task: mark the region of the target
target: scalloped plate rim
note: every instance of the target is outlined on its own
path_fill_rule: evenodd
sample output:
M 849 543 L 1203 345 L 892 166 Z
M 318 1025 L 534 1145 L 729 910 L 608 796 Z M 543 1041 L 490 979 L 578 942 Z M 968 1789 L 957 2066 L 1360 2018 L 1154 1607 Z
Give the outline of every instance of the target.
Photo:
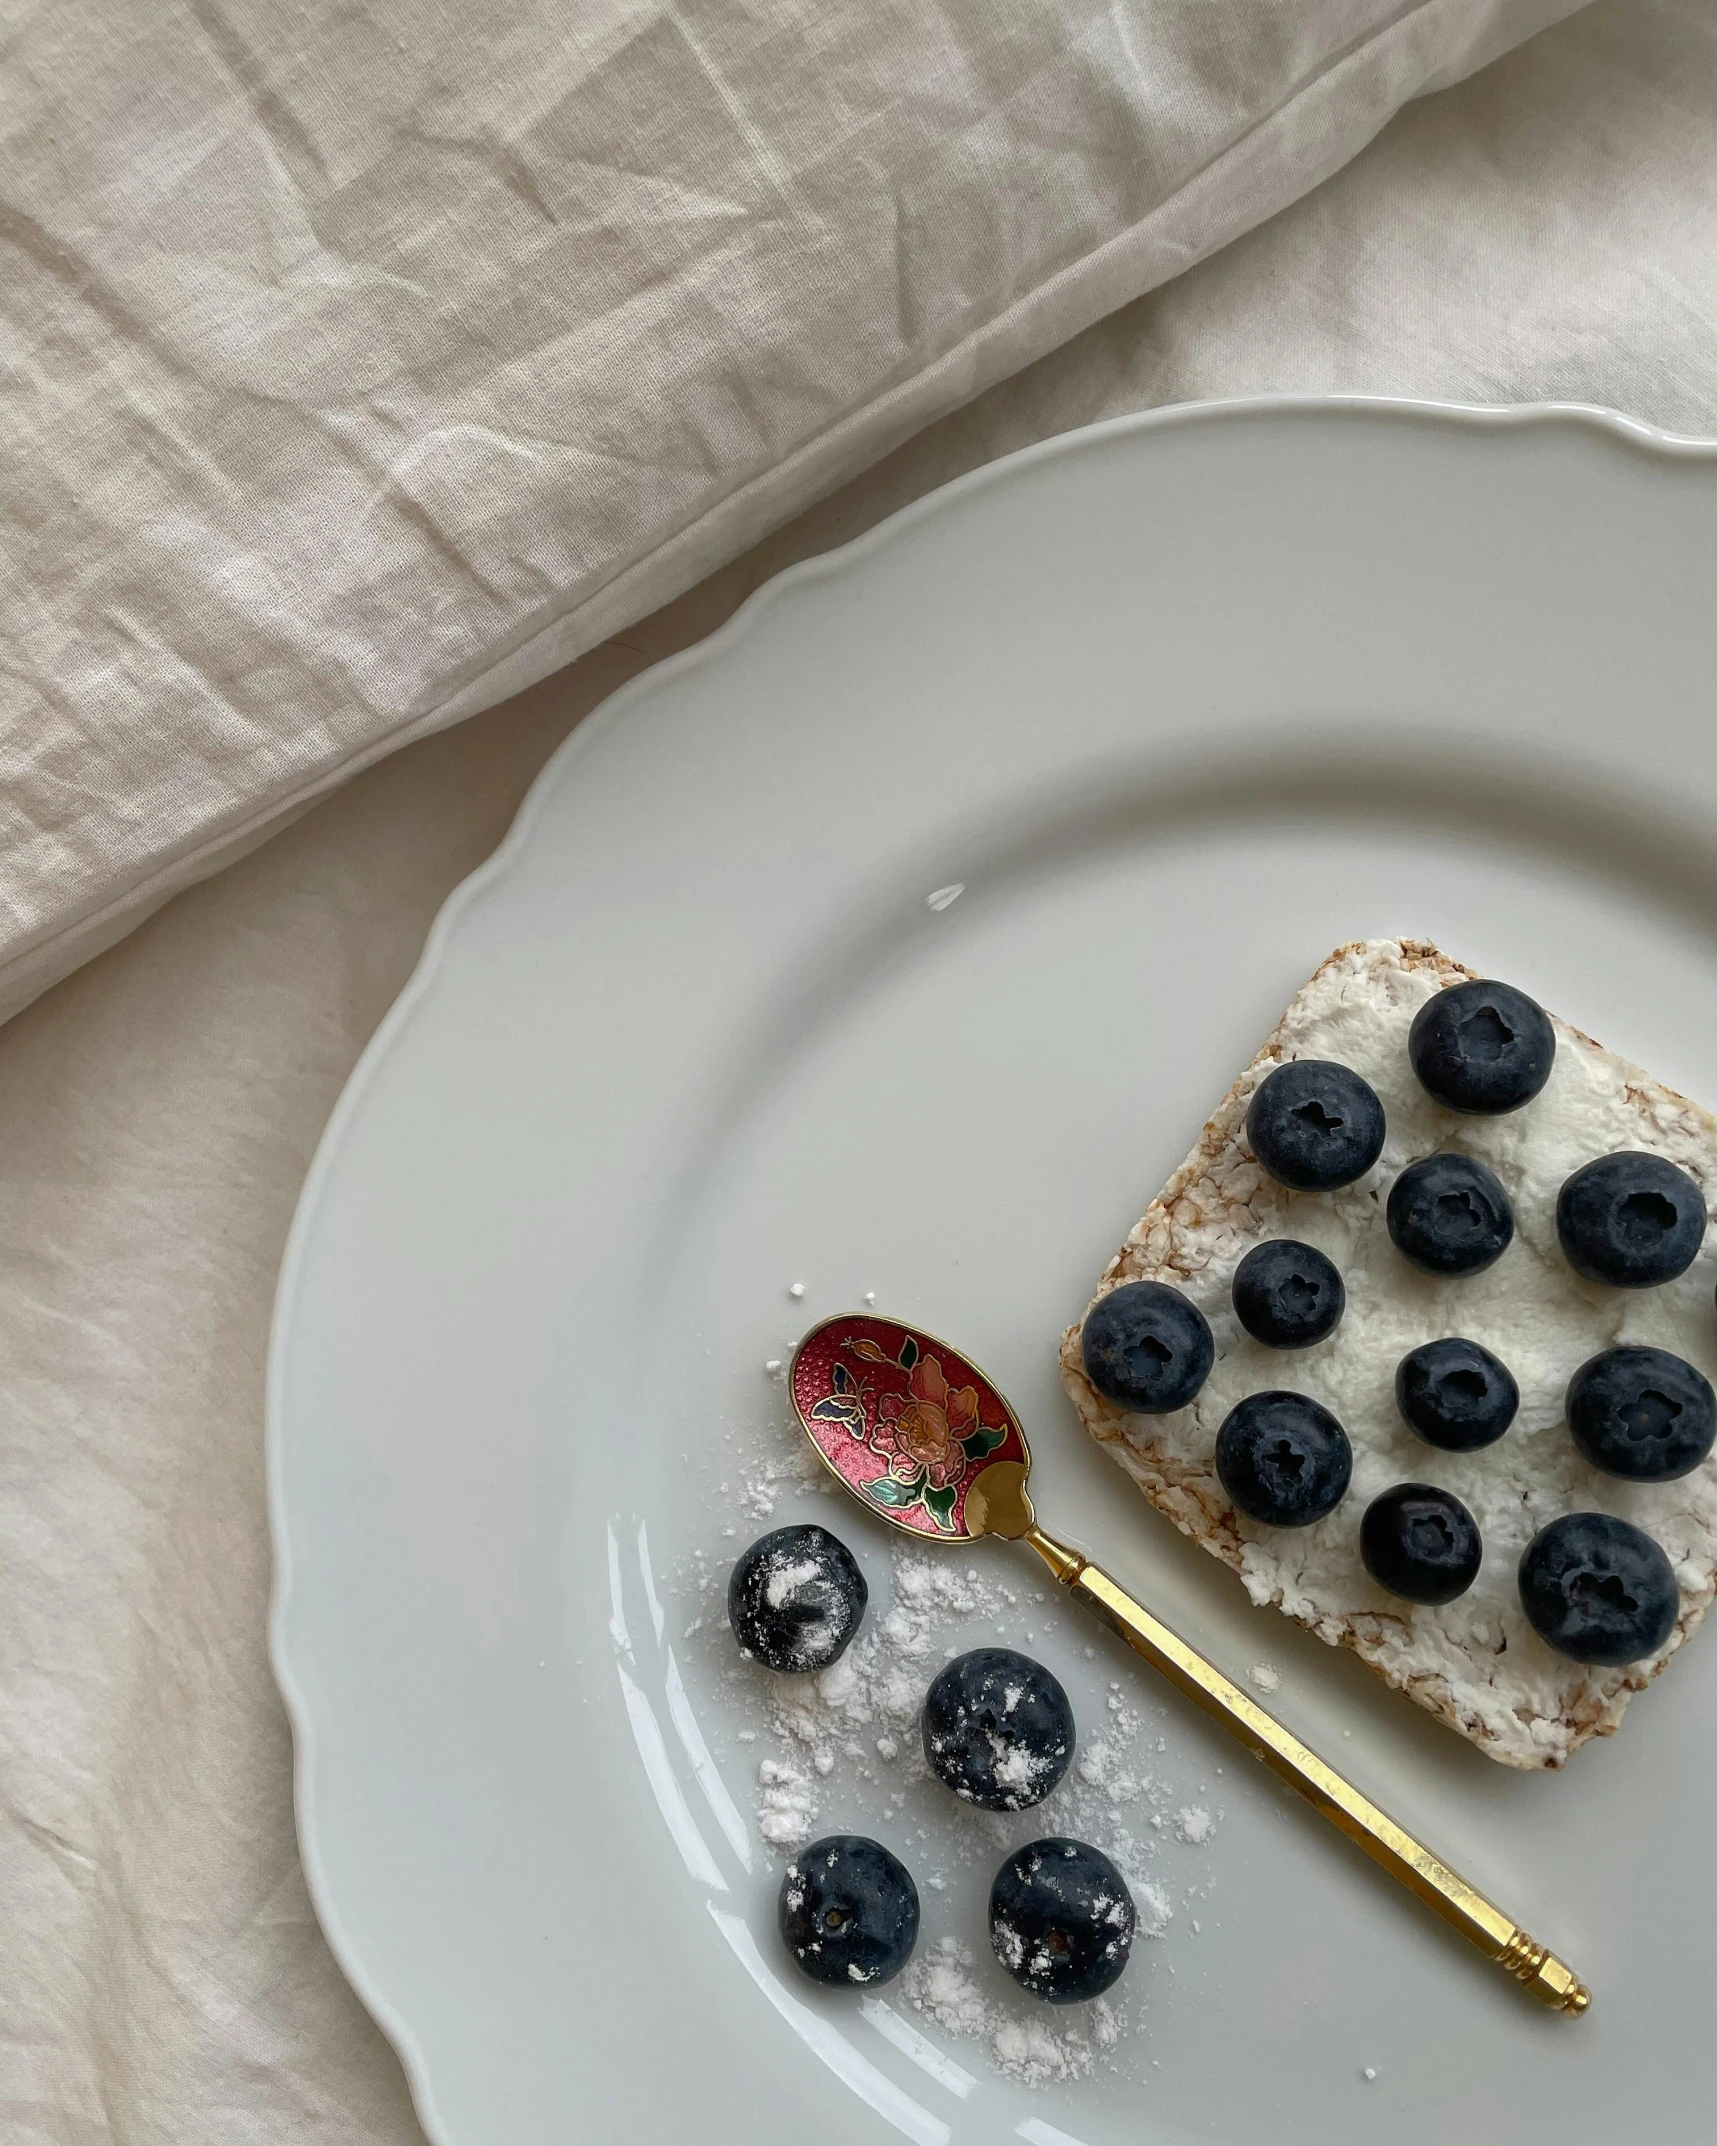
M 361 1941 L 346 1928 L 322 1866 L 311 1780 L 316 1738 L 315 1716 L 294 1669 L 291 1628 L 293 1570 L 283 1477 L 285 1336 L 317 1206 L 349 1127 L 377 1070 L 436 981 L 466 909 L 509 874 L 531 840 L 548 795 L 570 765 L 649 694 L 729 655 L 774 608 L 814 582 L 846 574 L 926 520 L 1039 464 L 1099 448 L 1118 437 L 1267 418 L 1322 418 L 1341 413 L 1477 432 L 1566 428 L 1600 434 L 1650 460 L 1717 463 L 1717 441 L 1676 434 L 1603 406 L 1561 402 L 1489 404 L 1389 396 L 1272 394 L 1198 401 L 1121 415 L 1034 442 L 921 495 L 844 545 L 796 562 L 757 587 L 714 632 L 635 675 L 583 718 L 538 771 L 496 851 L 453 889 L 439 908 L 412 973 L 360 1055 L 321 1133 L 294 1212 L 278 1275 L 268 1344 L 265 1395 L 265 1468 L 273 1574 L 267 1626 L 268 1655 L 293 1738 L 293 1806 L 301 1865 L 318 1923 L 344 1976 L 400 2060 L 417 2116 L 433 2146 L 458 2146 L 441 2121 L 431 2085 L 431 2057 L 363 1961 Z

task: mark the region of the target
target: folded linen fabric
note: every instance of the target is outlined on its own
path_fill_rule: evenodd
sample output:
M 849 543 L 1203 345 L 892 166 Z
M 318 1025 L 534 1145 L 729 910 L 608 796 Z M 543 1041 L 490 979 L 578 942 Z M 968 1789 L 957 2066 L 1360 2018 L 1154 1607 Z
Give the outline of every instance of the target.
M 1573 0 L 1005 0 L 505 0 L 468 12 L 421 0 L 163 0 L 63 0 L 12 25 L 0 105 L 0 1018 L 357 768 L 542 676 L 669 597 L 922 424 L 1248 229 L 1339 167 L 1411 96 L 1452 82 L 1574 6 Z

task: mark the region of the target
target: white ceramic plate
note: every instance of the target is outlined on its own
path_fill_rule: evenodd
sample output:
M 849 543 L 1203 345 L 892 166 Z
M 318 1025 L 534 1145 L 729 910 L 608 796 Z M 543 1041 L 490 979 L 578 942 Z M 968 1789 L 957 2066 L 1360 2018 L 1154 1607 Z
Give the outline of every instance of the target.
M 1304 975 L 1344 938 L 1424 932 L 1707 1101 L 1717 1095 L 1716 475 L 1707 454 L 1591 414 L 1279 403 L 1179 411 L 1066 438 L 980 473 L 762 592 L 715 640 L 639 680 L 573 736 L 496 858 L 460 890 L 335 1115 L 304 1195 L 281 1287 L 270 1384 L 276 1663 L 297 1732 L 299 1833 L 317 1906 L 342 1965 L 402 2053 L 429 2133 L 446 2146 L 693 2137 L 711 2146 L 922 2140 L 1433 2142 L 1521 2133 L 1580 2145 L 1700 2135 L 1717 2100 L 1707 1987 L 1717 1903 L 1717 1638 L 1707 1635 L 1564 1777 L 1510 1775 L 1268 1611 L 1153 1514 L 1078 1431 L 1054 1380 L 1055 1341 L 1115 1244 Z M 1120 1679 L 1159 1774 L 1155 1863 L 1176 1918 L 1128 1970 L 1128 2038 L 1086 2077 L 1032 2091 L 898 2001 L 885 2016 L 798 1983 L 770 1934 L 777 1867 L 753 1830 L 756 1704 L 695 1582 L 763 1525 L 738 1507 L 744 1471 L 793 1436 L 763 1361 L 863 1292 L 970 1351 L 1014 1398 L 1036 1443 L 1040 1508 L 1227 1665 L 1277 1664 L 1280 1711 L 1589 1976 L 1597 2002 L 1580 2023 L 1540 2013 L 1114 1647 L 1060 1622 L 1037 1635 L 1093 1735 Z M 887 1791 L 836 1772 L 821 1819 L 883 1830 L 921 1870 L 946 1860 L 940 1790 Z M 979 1854 L 926 1897 L 926 1940 L 982 1936 Z M 813 1512 L 859 1547 L 886 1609 L 888 1547 L 855 1509 L 788 1500 L 771 1523 Z M 1174 1837 L 1177 1798 L 1221 1814 L 1201 1849 Z M 977 1552 L 989 1585 L 1028 1579 L 997 1544 Z

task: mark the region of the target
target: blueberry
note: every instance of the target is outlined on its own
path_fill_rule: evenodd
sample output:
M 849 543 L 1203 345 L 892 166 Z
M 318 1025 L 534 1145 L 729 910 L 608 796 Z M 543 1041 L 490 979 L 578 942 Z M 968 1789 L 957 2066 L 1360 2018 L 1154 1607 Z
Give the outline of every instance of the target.
M 1255 1246 L 1240 1263 L 1232 1283 L 1233 1307 L 1242 1325 L 1256 1340 L 1281 1349 L 1302 1349 L 1326 1338 L 1340 1322 L 1346 1303 L 1342 1277 L 1332 1262 L 1314 1247 L 1289 1239 L 1272 1239 Z
M 1336 1417 L 1314 1400 L 1292 1391 L 1269 1390 L 1243 1398 L 1224 1420 L 1216 1440 L 1217 1475 L 1236 1506 L 1253 1519 L 1276 1527 L 1307 1526 L 1330 1513 L 1348 1490 L 1353 1458 L 1347 1435 Z
M 1642 1151 L 1624 1151 L 1599 1158 L 1573 1173 L 1560 1188 L 1555 1219 L 1564 1254 L 1574 1271 L 1590 1281 L 1626 1288 L 1653 1287 L 1678 1277 L 1690 1266 L 1702 1246 L 1707 1220 L 1704 1198 L 1693 1178 L 1660 1156 Z
M 1004 1648 L 982 1648 L 963 1655 L 944 1666 L 929 1688 L 922 1716 L 923 1748 L 932 1773 L 961 1798 L 991 1812 L 1017 1812 L 1040 1802 L 1060 1781 L 1070 1763 L 1076 1738 L 1072 1711 L 1064 1689 L 1050 1671 L 1024 1655 Z
M 1679 1590 L 1669 1558 L 1650 1536 L 1626 1521 L 1602 1513 L 1576 1513 L 1557 1518 L 1536 1535 L 1521 1556 L 1518 1579 L 1521 1602 L 1530 1623 L 1549 1646 L 1573 1660 L 1597 1666 L 1620 1667 L 1654 1653 L 1672 1633 L 1679 1611 Z
M 1386 1211 L 1388 1232 L 1399 1250 L 1414 1266 L 1441 1279 L 1469 1276 L 1492 1266 L 1512 1241 L 1515 1223 L 1507 1194 L 1493 1171 L 1473 1158 L 1445 1150 L 1404 1168 L 1391 1188 Z
M 1363 1515 L 1360 1532 L 1360 1554 L 1368 1572 L 1386 1591 L 1413 1603 L 1436 1605 L 1452 1601 L 1469 1589 L 1478 1572 L 1482 1554 L 1480 1531 L 1470 1511 L 1459 1499 L 1439 1487 L 1405 1482 L 1386 1491 L 1372 1501 Z
M 795 1856 L 784 1874 L 778 1900 L 778 1922 L 782 1938 L 803 1972 L 817 1982 L 838 1986 L 877 1986 L 895 1977 L 906 1964 L 918 1935 L 920 1908 L 918 1892 L 909 1871 L 885 1846 L 862 1836 L 834 1835 L 818 1840 Z
M 1411 1026 L 1407 1048 L 1413 1069 L 1424 1088 L 1440 1103 L 1463 1114 L 1495 1115 L 1517 1110 L 1539 1094 L 1549 1078 L 1557 1046 L 1550 1019 L 1534 1001 L 1511 986 L 1489 980 L 1471 980 L 1440 991 L 1420 1009 Z
M 1087 1377 L 1099 1393 L 1128 1411 L 1149 1414 L 1168 1413 L 1188 1405 L 1206 1381 L 1214 1359 L 1214 1345 L 1208 1324 L 1199 1309 L 1182 1293 L 1162 1283 L 1140 1281 L 1123 1284 L 1101 1297 L 1086 1315 L 1083 1332 L 1083 1362 Z
M 1093 1999 L 1112 1986 L 1127 1965 L 1137 1914 L 1128 1887 L 1109 1858 L 1093 1847 L 1065 1837 L 1048 1837 L 1031 1842 L 1011 1855 L 998 1871 L 990 1893 L 989 1918 L 992 1945 L 1001 1964 L 1025 1989 L 1055 2005 Z
M 773 1670 L 801 1673 L 823 1669 L 840 1657 L 858 1629 L 868 1602 L 868 1589 L 861 1570 L 844 1543 L 820 1526 L 808 1524 L 780 1528 L 754 1542 L 739 1558 L 730 1577 L 727 1600 L 730 1623 L 743 1652 Z
M 1590 1464 L 1611 1475 L 1637 1481 L 1660 1482 L 1682 1478 L 1706 1459 L 1717 1439 L 1717 1394 L 1696 1367 L 1670 1352 L 1647 1346 L 1631 1345 L 1611 1348 L 1588 1360 L 1575 1372 L 1566 1393 L 1566 1414 L 1575 1445 Z
M 1273 1179 L 1296 1191 L 1331 1190 L 1354 1182 L 1372 1168 L 1381 1152 L 1385 1135 L 1385 1114 L 1376 1093 L 1359 1075 L 1340 1063 L 1296 1059 L 1277 1067 L 1257 1088 L 1247 1112 L 1246 1129 L 1255 1157 Z
M 1423 1344 L 1402 1358 L 1395 1375 L 1395 1397 L 1400 1414 L 1411 1429 L 1426 1442 L 1445 1451 L 1469 1451 L 1493 1444 L 1505 1434 L 1517 1414 L 1520 1390 L 1511 1373 L 1495 1356 L 1470 1339 L 1452 1337 Z

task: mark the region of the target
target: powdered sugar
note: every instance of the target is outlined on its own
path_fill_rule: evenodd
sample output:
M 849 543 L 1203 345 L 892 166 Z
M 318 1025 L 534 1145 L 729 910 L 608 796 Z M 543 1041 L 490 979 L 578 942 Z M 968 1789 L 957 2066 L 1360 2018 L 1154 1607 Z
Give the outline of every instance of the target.
M 816 1559 L 804 1559 L 797 1561 L 781 1560 L 770 1567 L 763 1589 L 764 1599 L 771 1608 L 779 1609 L 788 1603 L 797 1592 L 818 1578 L 822 1568 Z
M 922 1754 L 920 1718 L 926 1687 L 942 1661 L 960 1651 L 947 1635 L 975 1622 L 987 1641 L 1008 1641 L 1007 1619 L 1021 1608 L 1019 1592 L 953 1560 L 901 1547 L 894 1554 L 888 1605 L 879 1616 L 875 1600 L 865 1625 L 844 1655 L 820 1674 L 793 1676 L 758 1673 L 771 1752 L 758 1769 L 756 1815 L 765 1842 L 782 1851 L 802 1846 L 829 1817 L 831 1799 L 849 1812 L 861 1784 L 872 1804 L 882 1788 L 885 1811 L 900 1811 L 910 1790 L 931 1782 Z M 1100 1845 L 1120 1867 L 1139 1906 L 1141 1935 L 1159 1936 L 1173 1918 L 1170 1897 L 1153 1866 L 1167 1837 L 1202 1845 L 1215 1821 L 1177 1808 L 1172 1786 L 1149 1762 L 1166 1740 L 1144 1736 L 1144 1717 L 1117 1680 L 1108 1691 L 1098 1734 L 1082 1734 L 1071 1770 L 1047 1799 L 1010 1818 L 946 1801 L 940 1787 L 929 1788 L 941 1827 L 919 1836 L 953 1865 L 988 1863 L 1032 1833 L 1059 1831 Z M 1015 1751 L 1002 1762 L 1018 1766 L 1022 1796 L 1030 1790 L 1031 1754 Z
M 1202 1845 L 1208 1842 L 1214 1833 L 1215 1822 L 1209 1810 L 1201 1806 L 1182 1808 L 1177 1815 L 1177 1832 L 1182 1841 L 1192 1845 Z
M 1155 1885 L 1146 1881 L 1133 1881 L 1130 1885 L 1137 1915 L 1136 1936 L 1161 1937 L 1173 1918 L 1173 1911 L 1166 1895 Z
M 1033 1751 L 1022 1745 L 1005 1745 L 999 1737 L 992 1737 L 996 1783 L 1007 1793 L 1013 1808 L 1023 1808 L 1036 1799 L 1038 1787 L 1044 1776 L 1053 1767 L 1054 1759 L 1050 1755 Z
M 705 1615 L 689 1619 L 740 1716 L 729 1731 L 753 1777 L 752 1812 L 763 1846 L 783 1863 L 821 1832 L 851 1831 L 883 1838 L 907 1863 L 919 1888 L 924 1922 L 916 1953 L 891 1996 L 936 2033 L 980 2047 L 987 2062 L 1020 2086 L 1050 2088 L 1117 2066 L 1153 1978 L 1140 1958 L 1104 2000 L 1074 2007 L 1050 2007 L 1018 1988 L 991 1955 L 985 1913 L 989 1882 L 1003 1858 L 1035 1837 L 1061 1833 L 1098 1846 L 1124 1874 L 1136 1911 L 1135 1955 L 1170 1937 L 1182 1896 L 1196 1906 L 1215 1882 L 1182 1825 L 1190 1782 L 1172 1780 L 1163 1702 L 1131 1675 L 1091 1684 L 1097 1654 L 1080 1617 L 1048 1579 L 1010 1565 L 992 1544 L 961 1553 L 895 1540 L 879 1562 L 875 1535 L 862 1541 L 823 1513 L 861 1554 L 872 1594 L 866 1618 L 844 1655 L 821 1672 L 780 1676 L 737 1656 L 720 1609 L 734 1551 L 713 1539 L 693 1557 Z M 957 1800 L 931 1775 L 923 1757 L 922 1711 L 929 1684 L 946 1661 L 972 1647 L 1001 1645 L 1041 1658 L 1068 1683 L 1080 1729 L 1072 1766 L 1043 1802 L 1031 1803 L 1041 1762 L 1030 1751 L 997 1749 L 998 1768 L 1025 1808 L 996 1814 Z M 746 1449 L 726 1495 L 755 1520 L 797 1518 L 780 1503 L 832 1485 L 802 1439 Z M 800 1555 L 768 1578 L 773 1607 L 802 1582 Z
M 782 1759 L 764 1758 L 757 1769 L 759 1796 L 756 1815 L 762 1839 L 772 1847 L 789 1849 L 803 1844 L 811 1838 L 817 1795 L 808 1771 Z
M 1027 2012 L 1008 1997 L 990 1995 L 979 1980 L 972 1950 L 955 1937 L 946 1936 L 921 1949 L 902 1977 L 902 1995 L 922 2014 L 948 2034 L 985 2045 L 1000 2071 L 1028 2086 L 1039 2087 L 1082 2077 L 1119 2045 L 1127 2029 L 1120 2013 L 1106 1998 L 1080 2008 L 1075 2018 L 1047 2013 L 1041 2005 Z
M 864 1765 L 872 1754 L 890 1766 L 906 1751 L 909 1766 L 923 1774 L 917 1722 L 940 1634 L 955 1620 L 995 1614 L 997 1591 L 951 1561 L 903 1551 L 895 1556 L 891 1605 L 881 1617 L 872 1616 L 845 1654 L 827 1669 L 811 1677 L 770 1677 L 766 1688 L 769 1720 L 780 1749 L 775 1765 L 793 1770 L 797 1792 L 790 1801 L 775 1793 L 781 1782 L 760 1783 L 759 1825 L 770 1845 L 795 1847 L 812 1837 L 819 1807 L 813 1779 L 828 1779 L 839 1758 Z
M 899 1987 L 899 2000 L 945 2036 L 975 2043 L 998 2070 L 1024 2087 L 1050 2088 L 1114 2065 L 1150 1980 L 1139 1964 L 1102 2001 L 1070 2008 L 1049 2007 L 1016 1988 L 989 1953 L 983 1906 L 990 1876 L 1007 1853 L 1044 1833 L 1069 1835 L 1101 1848 L 1124 1874 L 1136 1913 L 1135 1950 L 1169 1933 L 1188 1869 L 1184 1818 L 1193 1808 L 1166 1775 L 1165 1744 L 1149 1694 L 1118 1678 L 1076 1707 L 1082 1727 L 1072 1766 L 1047 1798 L 1016 1813 L 990 1813 L 954 1799 L 930 1774 L 923 1757 L 921 1714 L 928 1685 L 945 1660 L 975 1644 L 1033 1646 L 1027 1635 L 1042 1633 L 1058 1663 L 1083 1656 L 1078 1628 L 1057 1640 L 1063 1616 L 1052 1592 L 1006 1571 L 900 1543 L 882 1575 L 871 1562 L 872 1601 L 864 1624 L 843 1657 L 820 1673 L 790 1677 L 735 1663 L 731 1673 L 761 1712 L 753 1809 L 765 1845 L 786 1858 L 824 1830 L 881 1834 L 905 1857 L 919 1886 L 927 1925 Z M 1031 1793 L 1031 1755 L 998 1753 L 1005 1767 L 1018 1759 L 1021 1796 Z M 710 1569 L 705 1586 L 720 1585 L 720 1568 Z

